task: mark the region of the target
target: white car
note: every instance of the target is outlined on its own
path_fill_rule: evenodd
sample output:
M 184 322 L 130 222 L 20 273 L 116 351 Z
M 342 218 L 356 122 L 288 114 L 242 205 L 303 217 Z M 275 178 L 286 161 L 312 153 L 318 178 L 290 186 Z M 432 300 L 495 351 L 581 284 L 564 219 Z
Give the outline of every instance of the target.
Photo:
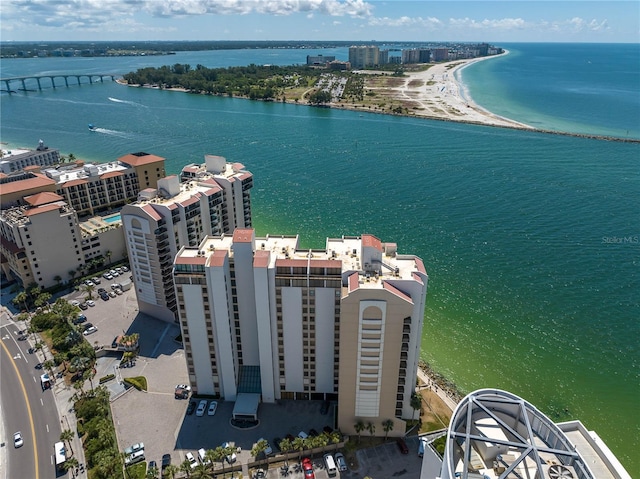
M 14 447 L 17 448 L 21 447 L 24 444 L 22 436 L 20 431 L 14 433 Z
M 119 289 L 115 289 L 114 291 L 116 294 L 117 295 L 122 295 L 123 293 L 123 291 L 122 290 L 118 288 Z
M 88 306 L 93 307 L 95 306 L 95 302 L 92 300 L 87 300 L 86 303 Z
M 102 276 L 107 280 L 112 280 L 113 278 L 114 277 L 110 274 L 108 273 Z
M 192 469 L 196 467 L 197 466 L 197 462 L 195 458 L 191 452 L 187 452 L 186 454 L 186 458 L 189 462 Z
M 205 400 L 201 400 L 198 405 L 198 407 L 196 411 L 196 416 L 200 416 L 199 417 L 203 416 L 205 411 L 207 407 L 207 401 Z
M 211 401 L 211 402 L 209 405 L 208 411 L 208 415 L 211 416 L 215 415 L 215 411 L 216 413 L 218 403 L 215 401 Z
M 121 268 L 123 272 L 128 272 L 129 270 L 129 268 L 125 266 L 124 266 Z
M 75 307 L 78 307 L 80 303 L 80 302 L 76 300 L 72 300 L 71 302 L 70 300 L 70 304 Z
M 237 459 L 236 453 L 234 452 L 229 455 L 225 456 L 226 461 L 230 464 L 233 464 Z M 228 442 L 224 442 L 221 447 L 224 449 L 228 449 L 226 448 L 233 447 Z
M 188 385 L 183 384 L 179 384 L 175 386 L 175 389 L 181 389 L 185 390 L 189 392 L 191 391 L 191 387 Z
M 94 326 L 89 326 L 83 333 L 83 335 L 87 336 L 94 333 L 98 331 L 98 329 Z

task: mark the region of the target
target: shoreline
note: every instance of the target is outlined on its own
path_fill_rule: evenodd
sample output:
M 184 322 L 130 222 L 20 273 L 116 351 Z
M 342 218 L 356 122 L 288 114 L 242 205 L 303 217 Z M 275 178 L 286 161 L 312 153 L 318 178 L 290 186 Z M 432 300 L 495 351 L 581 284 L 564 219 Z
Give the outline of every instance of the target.
M 406 102 L 412 106 L 411 110 L 406 109 L 407 113 L 401 113 L 377 110 L 367 106 L 339 101 L 333 101 L 321 107 L 395 116 L 494 127 L 580 138 L 628 143 L 640 143 L 640 138 L 624 138 L 606 135 L 550 130 L 536 127 L 492 113 L 473 101 L 466 86 L 461 80 L 459 75 L 463 69 L 476 62 L 488 60 L 508 54 L 507 49 L 503 54 L 435 64 L 426 70 L 418 72 L 412 72 L 402 77 L 395 77 L 404 81 L 396 88 L 377 88 L 392 99 Z M 156 85 L 128 84 L 120 78 L 115 82 L 123 86 L 189 93 L 188 89 L 178 87 L 162 89 Z M 283 103 L 307 107 L 314 106 L 304 102 L 287 99 Z M 250 100 L 249 98 L 241 96 L 233 96 L 233 98 Z

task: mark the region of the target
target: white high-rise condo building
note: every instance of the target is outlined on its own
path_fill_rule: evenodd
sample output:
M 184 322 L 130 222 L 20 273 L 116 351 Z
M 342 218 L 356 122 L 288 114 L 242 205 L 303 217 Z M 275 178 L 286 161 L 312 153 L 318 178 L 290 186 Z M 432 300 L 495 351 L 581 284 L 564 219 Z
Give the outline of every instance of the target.
M 173 274 L 180 321 L 190 382 L 196 392 L 236 400 L 242 393 L 259 394 L 265 403 L 282 399 L 311 400 L 326 399 L 338 401 L 338 425 L 343 433 L 353 433 L 357 421 L 370 422 L 382 431 L 382 423 L 389 419 L 395 422 L 391 435 L 405 432 L 405 420 L 413 417 L 414 411 L 410 405 L 418 364 L 428 277 L 421 259 L 413 255 L 397 255 L 395 243 L 383 243 L 373 235 L 327 239 L 325 248 L 320 250 L 299 248 L 297 236 L 268 236 L 256 239 L 253 229 L 239 228 L 231 235 L 206 237 L 197 247 L 183 247 L 176 257 Z
M 253 177 L 240 163 L 227 163 L 223 157 L 207 155 L 203 166 L 189 165 L 182 170 L 183 183 L 176 175 L 157 180 L 157 188 L 148 188 L 140 191 L 137 203 L 126 205 L 121 211 L 121 215 L 133 279 L 140 311 L 166 321 L 176 321 L 176 302 L 172 277 L 173 259 L 182 246 L 197 246 L 206 235 L 216 235 L 233 232 L 236 227 L 246 228 L 251 226 L 250 190 L 253 185 Z

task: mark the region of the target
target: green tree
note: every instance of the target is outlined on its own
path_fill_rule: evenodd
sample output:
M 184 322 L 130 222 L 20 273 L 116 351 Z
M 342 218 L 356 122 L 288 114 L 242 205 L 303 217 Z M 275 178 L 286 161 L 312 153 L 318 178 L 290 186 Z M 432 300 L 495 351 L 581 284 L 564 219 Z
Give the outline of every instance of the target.
M 72 441 L 75 435 L 73 431 L 69 429 L 66 429 L 61 432 L 60 436 L 60 440 L 68 444 L 71 454 L 73 454 L 73 450 L 71 445 L 71 441 Z
M 286 438 L 282 440 L 281 440 L 279 445 L 278 445 L 280 449 L 283 453 L 286 453 L 292 450 L 293 448 L 291 440 L 287 438 Z
M 53 278 L 55 282 L 56 281 L 58 287 L 60 286 L 62 279 L 63 278 L 59 275 L 56 275 Z
M 69 269 L 68 274 L 70 277 L 71 283 L 73 286 L 74 279 L 75 275 L 76 277 L 77 271 L 75 270 L 70 270 Z
M 388 420 L 383 421 L 382 425 L 385 432 L 385 441 L 386 441 L 388 437 L 388 433 L 393 430 L 394 426 L 394 421 L 390 419 L 386 419 Z
M 74 154 L 70 152 L 67 158 L 69 163 L 72 163 L 76 161 L 76 158 Z
M 375 424 L 371 423 L 373 422 L 368 422 L 366 428 L 369 432 L 372 438 L 374 436 L 376 429 Z
M 170 475 L 171 479 L 175 479 L 175 475 L 179 472 L 180 469 L 175 465 L 173 464 L 169 464 L 169 465 L 165 467 L 165 477 Z
M 365 428 L 365 426 L 362 420 L 358 420 L 354 426 L 354 428 L 355 430 L 358 435 L 358 444 L 360 441 L 361 433 Z
M 304 450 L 305 444 L 303 439 L 299 437 L 295 437 L 293 441 L 292 442 L 292 449 L 296 451 L 298 451 L 298 461 L 302 460 L 301 459 L 302 451 Z
M 264 454 L 268 446 L 268 442 L 264 439 L 262 439 L 255 443 L 252 449 L 251 450 L 251 455 L 255 458 L 257 459 L 260 455 Z M 266 455 L 265 458 L 266 460 Z
M 67 459 L 66 460 L 63 464 L 63 468 L 67 473 L 69 470 L 73 470 L 79 466 L 79 463 L 77 459 L 78 458 L 72 457 Z
M 413 416 L 413 420 L 415 420 L 415 412 L 421 409 L 422 404 L 421 397 L 420 395 L 414 394 L 413 394 L 410 401 L 410 405 L 414 411 Z
M 186 459 L 180 464 L 179 468 L 180 472 L 183 472 L 189 479 L 191 472 L 192 468 L 191 467 L 191 463 Z
M 192 475 L 193 479 L 206 479 L 210 477 L 209 472 L 204 464 L 198 464 L 193 468 L 192 472 Z
M 332 431 L 329 435 L 330 441 L 336 446 L 334 450 L 337 450 L 338 444 L 342 439 L 342 438 L 341 434 L 337 431 Z
M 39 294 L 38 295 L 34 303 L 37 307 L 44 307 L 48 310 L 50 310 L 50 305 L 48 302 L 51 298 L 52 297 L 51 293 L 47 292 L 43 292 Z
M 82 285 L 82 290 L 86 293 L 87 293 L 86 299 L 89 300 L 93 299 L 93 293 L 95 290 L 95 286 L 91 284 L 92 285 L 88 285 L 84 284 L 86 285 Z
M 29 309 L 27 305 L 28 296 L 26 292 L 22 291 L 16 295 L 13 299 L 12 301 L 15 305 L 19 305 L 23 307 L 24 311 L 28 312 Z
M 106 250 L 104 254 L 107 259 L 109 266 L 111 263 L 112 252 L 110 250 Z
M 309 104 L 314 105 L 323 105 L 331 102 L 332 98 L 331 93 L 327 91 L 323 90 L 318 90 L 313 93 L 309 95 L 308 100 Z

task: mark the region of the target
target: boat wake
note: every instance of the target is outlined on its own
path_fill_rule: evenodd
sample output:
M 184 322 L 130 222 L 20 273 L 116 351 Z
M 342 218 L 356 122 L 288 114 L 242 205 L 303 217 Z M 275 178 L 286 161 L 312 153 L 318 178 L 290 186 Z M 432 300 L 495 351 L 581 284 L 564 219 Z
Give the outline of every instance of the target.
M 118 137 L 123 138 L 134 138 L 135 136 L 134 134 L 103 128 L 97 127 L 93 127 L 91 131 L 104 134 Z
M 136 102 L 124 100 L 119 99 L 111 97 L 108 97 L 108 100 L 118 103 L 127 104 L 135 106 L 143 107 L 147 108 L 146 106 Z

